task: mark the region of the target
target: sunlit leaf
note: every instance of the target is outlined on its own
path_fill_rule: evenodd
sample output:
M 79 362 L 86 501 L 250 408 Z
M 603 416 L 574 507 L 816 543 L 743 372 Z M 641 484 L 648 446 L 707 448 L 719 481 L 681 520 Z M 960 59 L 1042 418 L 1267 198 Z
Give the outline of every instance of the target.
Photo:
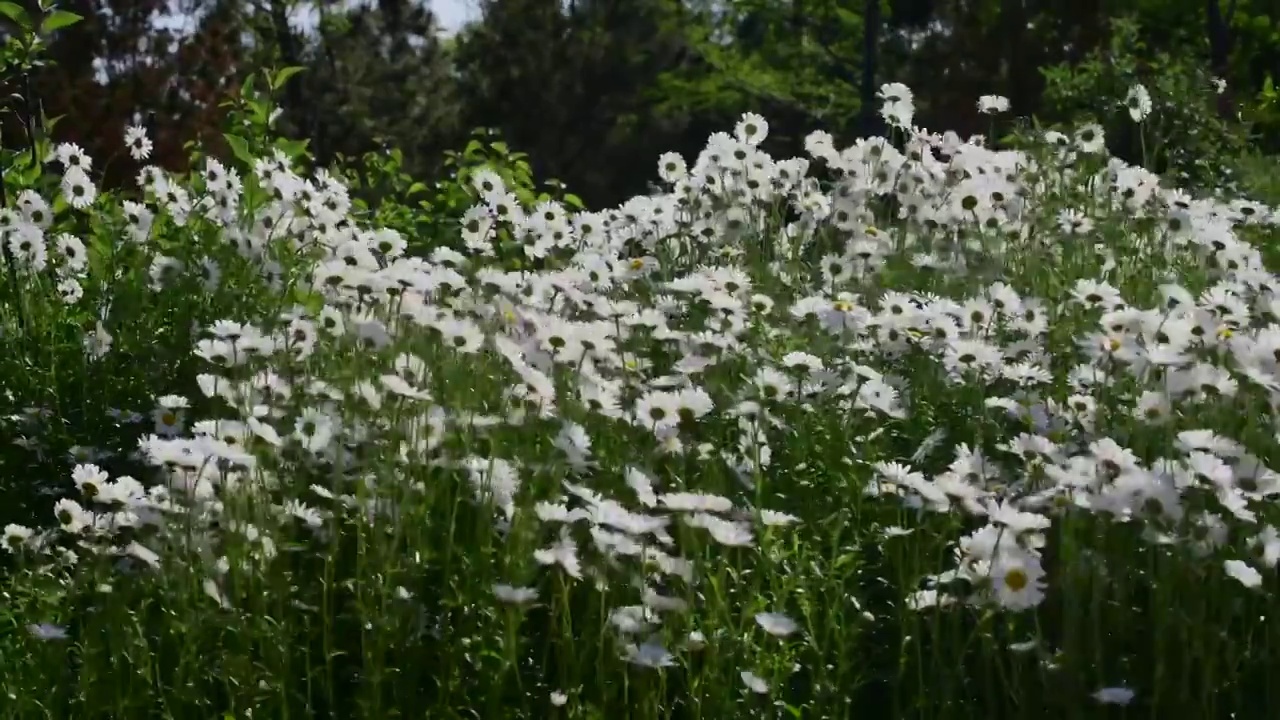
M 29 15 L 19 4 L 8 1 L 0 1 L 0 15 L 7 17 L 24 29 L 28 30 L 32 29 L 32 22 Z
M 73 25 L 83 20 L 83 17 L 75 13 L 63 10 L 55 10 L 45 17 L 41 24 L 40 31 L 40 35 L 46 35 L 56 31 Z

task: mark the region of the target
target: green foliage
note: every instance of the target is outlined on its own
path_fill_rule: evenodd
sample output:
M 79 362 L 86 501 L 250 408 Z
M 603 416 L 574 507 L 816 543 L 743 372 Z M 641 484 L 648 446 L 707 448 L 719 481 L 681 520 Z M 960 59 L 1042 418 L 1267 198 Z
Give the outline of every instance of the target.
M 1243 155 L 1249 144 L 1249 127 L 1236 116 L 1224 116 L 1220 109 L 1219 88 L 1194 45 L 1178 49 L 1148 48 L 1135 19 L 1113 20 L 1110 44 L 1093 52 L 1077 66 L 1063 64 L 1042 69 L 1046 82 L 1041 117 L 1072 125 L 1088 119 L 1100 123 L 1106 131 L 1111 151 L 1123 159 L 1141 164 L 1168 177 L 1179 185 L 1205 190 L 1230 186 L 1233 161 Z M 1150 116 L 1138 124 L 1131 118 L 1123 101 L 1130 88 L 1139 83 L 1149 91 L 1153 106 Z M 1099 110 L 1098 98 L 1116 98 Z
M 311 140 L 311 151 L 321 166 L 327 166 L 340 155 L 349 158 L 400 148 L 403 169 L 419 179 L 439 174 L 441 157 L 465 132 L 457 97 L 457 85 L 451 57 L 427 4 L 399 1 L 373 4 L 330 4 L 319 9 L 320 25 L 313 36 L 293 36 L 291 42 L 302 45 L 298 57 L 281 60 L 301 67 L 282 69 L 273 82 L 278 87 L 289 81 L 295 86 L 279 98 L 284 109 L 280 129 L 284 134 Z M 286 30 L 275 28 L 266 40 L 269 46 L 279 46 L 274 38 Z
M 683 5 L 665 0 L 578 0 L 569 4 L 538 0 L 486 0 L 480 4 L 484 20 L 458 35 L 452 55 L 457 71 L 457 95 L 469 127 L 492 127 L 499 131 L 503 140 L 529 154 L 530 163 L 539 176 L 559 178 L 592 205 L 615 204 L 642 190 L 656 157 L 665 150 L 693 151 L 704 135 L 697 115 L 665 108 L 658 79 L 664 72 L 689 61 L 688 40 L 683 23 Z
M 34 18 L 19 3 L 7 1 L 0 2 L 0 15 L 16 25 L 18 32 L 8 33 L 4 47 L 0 51 L 0 73 L 7 74 L 13 72 L 26 73 L 45 64 L 47 57 L 45 51 L 52 34 L 83 21 L 83 17 L 75 13 L 53 7 L 49 0 L 41 0 L 40 7 L 41 14 Z
M 1237 160 L 1235 165 L 1239 187 L 1251 197 L 1274 206 L 1280 206 L 1280 156 L 1257 153 L 1249 153 Z
M 843 1 L 819 0 L 801 5 L 781 0 L 753 0 L 692 14 L 685 21 L 685 30 L 700 62 L 672 69 L 661 77 L 662 106 L 674 111 L 709 113 L 728 120 L 747 107 L 776 118 L 782 115 L 803 126 L 817 124 L 837 132 L 854 128 L 858 117 L 860 70 L 864 25 L 862 16 Z M 787 133 L 785 128 L 778 128 L 773 137 Z
M 1253 134 L 1259 145 L 1265 145 L 1271 151 L 1280 150 L 1280 145 L 1268 139 L 1280 138 L 1280 92 L 1277 88 L 1272 73 L 1267 73 L 1261 87 L 1252 101 L 1246 103 L 1242 114 L 1254 130 Z
M 35 27 L 30 17 L 22 6 L 14 2 L 6 1 L 0 3 L 0 14 L 12 21 L 22 30 L 26 31 L 30 31 Z
M 410 252 L 427 257 L 437 246 L 460 250 L 459 226 L 464 214 L 480 202 L 481 196 L 472 181 L 476 172 L 482 169 L 494 172 L 501 178 L 506 188 L 525 205 L 532 206 L 540 202 L 554 200 L 575 211 L 584 208 L 581 199 L 566 190 L 562 183 L 554 179 L 535 181 L 527 154 L 510 150 L 493 129 L 476 129 L 462 150 L 447 150 L 441 165 L 444 178 L 428 184 L 416 179 L 404 169 L 404 154 L 397 148 L 367 154 L 359 158 L 342 159 L 343 176 L 351 189 L 354 205 L 363 217 L 381 227 L 395 229 L 408 239 Z M 511 255 L 512 262 L 519 256 Z

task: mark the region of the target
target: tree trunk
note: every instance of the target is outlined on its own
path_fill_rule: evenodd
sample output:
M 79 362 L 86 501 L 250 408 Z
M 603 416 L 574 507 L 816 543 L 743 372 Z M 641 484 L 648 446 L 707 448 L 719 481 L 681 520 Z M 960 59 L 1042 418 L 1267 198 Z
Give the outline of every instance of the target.
M 1210 69 L 1216 77 L 1224 82 L 1228 81 L 1230 57 L 1233 39 L 1230 28 L 1236 8 L 1236 0 L 1230 0 L 1225 14 L 1218 0 L 1206 0 L 1207 33 L 1210 51 Z M 1226 121 L 1232 118 L 1231 84 L 1227 83 L 1226 90 L 1218 95 L 1217 111 L 1220 117 Z
M 876 97 L 876 89 L 878 50 L 878 38 L 880 31 L 880 0 L 866 0 L 864 8 L 864 47 L 861 82 L 861 99 L 862 129 L 864 137 L 870 137 L 878 134 L 879 127 Z
M 1023 41 L 1027 28 L 1024 0 L 1001 0 L 1000 25 L 1006 45 L 1004 60 L 1006 79 L 1006 92 L 1012 109 L 1015 114 L 1030 113 L 1030 101 L 1028 89 L 1028 73 L 1037 71 L 1026 60 Z

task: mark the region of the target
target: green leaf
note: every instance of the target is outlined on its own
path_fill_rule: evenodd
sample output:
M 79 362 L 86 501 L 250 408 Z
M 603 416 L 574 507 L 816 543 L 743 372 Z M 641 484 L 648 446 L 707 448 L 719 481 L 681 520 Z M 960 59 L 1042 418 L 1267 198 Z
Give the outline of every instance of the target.
M 254 164 L 255 160 L 245 139 L 237 135 L 226 133 L 224 135 L 235 157 L 251 167 Z
M 83 20 L 83 17 L 75 13 L 63 10 L 55 10 L 45 17 L 41 24 L 40 32 L 42 36 L 73 25 Z
M 251 74 L 245 78 L 245 79 L 241 86 L 240 91 L 241 97 L 245 97 L 252 96 L 254 83 L 256 76 Z
M 303 71 L 306 68 L 299 66 L 291 66 L 283 68 L 276 72 L 271 82 L 272 89 L 279 89 L 293 76 Z
M 271 111 L 269 105 L 265 99 L 248 100 L 247 103 L 253 122 L 259 125 L 267 125 Z
M 33 163 L 23 171 L 22 176 L 23 184 L 27 186 L 34 185 L 40 178 L 42 174 L 42 167 L 38 164 Z
M 291 159 L 295 159 L 303 155 L 306 151 L 310 139 L 300 139 L 294 140 L 281 138 L 276 141 L 275 146 L 283 152 Z
M 6 16 L 25 30 L 31 30 L 33 26 L 30 18 L 26 11 L 17 3 L 8 1 L 0 1 L 0 15 Z

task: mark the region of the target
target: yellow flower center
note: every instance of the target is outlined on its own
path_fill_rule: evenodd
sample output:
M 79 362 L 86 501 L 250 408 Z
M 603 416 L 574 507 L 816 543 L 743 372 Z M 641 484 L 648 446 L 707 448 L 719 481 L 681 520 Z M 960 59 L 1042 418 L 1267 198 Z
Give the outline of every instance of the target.
M 169 410 L 161 415 L 161 422 L 166 425 L 175 425 L 177 422 L 177 415 Z
M 1025 571 L 1016 568 L 1010 570 L 1005 574 L 1004 579 L 1005 585 L 1011 590 L 1015 592 L 1022 591 L 1029 584 L 1029 579 Z
M 635 258 L 630 261 L 630 266 L 633 271 L 638 271 L 644 268 L 644 261 L 639 258 Z

